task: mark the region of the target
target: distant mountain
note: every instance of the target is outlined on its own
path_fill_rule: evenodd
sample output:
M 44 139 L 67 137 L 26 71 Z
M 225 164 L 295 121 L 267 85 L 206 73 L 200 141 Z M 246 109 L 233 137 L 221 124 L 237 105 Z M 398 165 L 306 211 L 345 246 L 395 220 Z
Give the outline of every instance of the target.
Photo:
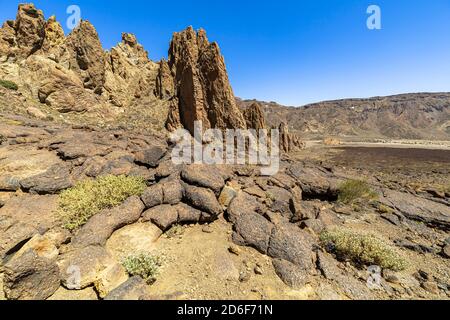
M 292 129 L 305 138 L 322 138 L 326 136 L 334 136 L 342 138 L 416 139 L 435 140 L 450 140 L 450 93 L 414 93 L 383 97 L 377 97 L 366 99 L 348 99 L 316 103 L 297 108 L 283 106 L 273 102 L 259 102 L 263 107 L 267 120 L 268 125 L 275 126 L 281 122 L 286 122 Z M 237 99 L 239 106 L 244 110 L 256 100 L 245 100 Z

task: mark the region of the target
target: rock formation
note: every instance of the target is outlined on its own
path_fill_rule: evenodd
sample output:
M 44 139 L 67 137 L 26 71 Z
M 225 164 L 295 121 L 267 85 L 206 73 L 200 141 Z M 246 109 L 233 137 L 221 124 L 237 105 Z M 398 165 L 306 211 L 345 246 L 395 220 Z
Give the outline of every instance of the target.
M 282 122 L 279 127 L 280 141 L 280 148 L 283 152 L 287 153 L 294 152 L 305 148 L 304 143 L 299 137 L 294 134 L 289 133 L 289 128 L 287 124 L 283 122 Z
M 260 104 L 255 102 L 256 103 L 251 104 L 243 113 L 248 128 L 258 130 L 262 129 L 266 129 L 266 122 L 264 113 Z
M 245 120 L 237 106 L 234 97 L 229 81 L 224 61 L 217 43 L 209 43 L 204 30 L 196 32 L 190 27 L 184 31 L 174 34 L 170 48 L 168 65 L 174 78 L 174 105 L 171 110 L 167 125 L 168 130 L 176 128 L 181 124 L 192 133 L 195 121 L 203 121 L 203 129 L 214 128 L 226 129 L 231 128 L 246 128 Z M 169 73 L 166 67 L 160 74 L 159 83 L 164 85 L 159 90 L 160 94 L 164 95 L 172 92 L 171 81 L 167 79 Z

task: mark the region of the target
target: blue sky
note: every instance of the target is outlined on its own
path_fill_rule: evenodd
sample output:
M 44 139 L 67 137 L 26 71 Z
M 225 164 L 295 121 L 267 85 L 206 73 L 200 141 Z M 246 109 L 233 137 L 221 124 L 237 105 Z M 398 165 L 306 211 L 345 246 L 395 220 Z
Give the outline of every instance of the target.
M 302 105 L 307 103 L 340 98 L 361 97 L 423 91 L 450 91 L 450 0 L 283 0 L 274 1 L 236 0 L 219 1 L 207 0 L 136 1 L 76 0 L 35 0 L 36 6 L 44 11 L 47 18 L 54 13 L 64 26 L 67 18 L 66 9 L 71 4 L 79 5 L 82 11 L 82 18 L 91 21 L 96 27 L 104 47 L 107 49 L 119 42 L 123 31 L 135 33 L 154 61 L 166 56 L 172 33 L 191 25 L 195 28 L 206 28 L 210 40 L 218 42 L 224 54 L 235 95 L 244 98 L 255 98 L 290 105 Z M 382 30 L 370 30 L 366 27 L 367 7 L 372 4 L 379 5 L 382 13 Z M 13 19 L 16 12 L 17 2 L 9 0 L 0 0 L 0 20 Z

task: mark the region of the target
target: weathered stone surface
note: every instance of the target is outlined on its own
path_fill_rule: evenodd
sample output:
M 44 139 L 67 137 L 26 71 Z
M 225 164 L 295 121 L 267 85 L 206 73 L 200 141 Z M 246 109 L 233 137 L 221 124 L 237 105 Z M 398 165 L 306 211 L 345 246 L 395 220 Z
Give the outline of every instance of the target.
M 60 287 L 52 296 L 47 299 L 47 300 L 54 301 L 85 301 L 98 300 L 98 297 L 93 287 L 89 287 L 85 289 L 81 290 L 68 290 L 63 287 Z
M 221 205 L 225 208 L 229 208 L 228 207 L 233 199 L 237 196 L 238 192 L 238 191 L 231 186 L 226 185 L 224 188 L 223 188 L 218 200 Z
M 442 250 L 442 254 L 445 258 L 450 259 L 450 244 L 449 244 L 445 246 L 444 247 Z
M 54 165 L 45 172 L 36 176 L 25 179 L 20 182 L 23 189 L 28 191 L 32 193 L 43 194 L 54 194 L 62 190 L 67 189 L 73 186 L 73 183 L 71 179 L 70 174 L 69 167 L 66 165 Z
M 285 189 L 278 187 L 268 187 L 266 194 L 271 201 L 270 209 L 274 212 L 279 212 L 283 216 L 289 219 L 291 219 L 293 215 L 291 208 L 291 201 L 293 197 L 291 193 Z
M 150 221 L 157 225 L 161 230 L 165 231 L 169 229 L 172 225 L 177 223 L 178 219 L 178 212 L 176 207 L 171 205 L 161 205 L 152 208 L 144 212 L 142 217 L 144 221 Z
M 216 43 L 209 43 L 205 31 L 201 30 L 197 33 L 190 27 L 184 31 L 174 34 L 169 52 L 169 59 L 168 64 L 174 77 L 175 94 L 178 98 L 178 108 L 171 109 L 171 113 L 176 113 L 169 116 L 167 127 L 172 129 L 178 126 L 177 119 L 188 130 L 193 134 L 195 121 L 202 121 L 204 129 L 213 128 L 225 129 L 230 128 L 246 128 L 246 124 L 242 114 L 236 104 L 226 71 L 224 60 Z
M 105 210 L 92 217 L 79 231 L 72 241 L 72 245 L 76 247 L 85 247 L 93 245 L 98 245 L 103 246 L 114 231 L 128 225 L 136 222 L 140 217 L 144 209 L 144 205 L 138 197 L 134 196 L 129 198 L 121 205 L 115 208 Z
M 236 221 L 234 224 L 234 228 L 233 241 L 237 244 L 241 245 L 250 246 L 265 254 L 268 250 L 271 236 L 273 228 L 273 226 L 270 222 L 260 215 L 254 212 L 247 212 L 249 213 L 244 213 L 236 217 Z
M 61 222 L 56 212 L 58 208 L 58 196 L 52 195 L 41 196 L 35 195 L 29 195 L 25 194 L 25 195 L 14 197 L 7 201 L 5 205 L 0 210 L 0 216 L 5 216 L 10 217 L 15 221 L 28 225 L 42 234 L 48 230 L 56 226 Z
M 351 275 L 345 272 L 337 267 L 336 262 L 329 254 L 318 252 L 317 256 L 318 260 L 318 268 L 322 273 L 325 278 L 336 282 L 336 283 L 345 295 L 347 295 L 350 299 L 363 300 L 367 300 L 374 299 L 374 296 L 368 287 L 366 283 L 361 282 L 356 279 Z
M 156 90 L 157 96 L 158 96 L 162 99 L 171 99 L 174 95 L 175 94 L 174 89 L 174 80 L 169 66 L 166 60 L 162 59 L 160 63 L 159 73 L 158 74 L 156 86 Z
M 104 298 L 113 290 L 118 287 L 129 279 L 128 274 L 125 269 L 122 265 L 117 263 L 112 265 L 104 270 L 99 277 L 94 283 L 97 292 L 100 298 Z
M 207 188 L 213 190 L 216 195 L 219 196 L 221 191 L 225 184 L 225 182 L 222 176 L 215 166 L 205 165 L 191 165 L 186 167 L 181 171 L 181 176 L 183 180 L 192 185 Z
M 21 4 L 19 6 L 14 28 L 15 28 L 16 42 L 19 49 L 19 55 L 25 58 L 40 49 L 43 43 L 45 35 L 45 19 L 42 11 L 35 8 L 33 4 Z
M 338 195 L 337 185 L 337 181 L 328 173 L 324 170 L 314 167 L 306 167 L 301 163 L 295 163 L 288 169 L 288 173 L 297 180 L 302 190 L 303 198 L 307 200 L 309 199 L 336 200 Z
M 136 161 L 137 163 L 145 165 L 150 167 L 155 168 L 157 167 L 160 161 L 164 156 L 166 153 L 166 149 L 160 146 L 155 146 L 148 149 L 143 150 L 135 153 Z
M 176 207 L 178 214 L 178 223 L 183 224 L 198 223 L 202 217 L 202 212 L 183 203 L 179 203 Z
M 148 55 L 143 46 L 139 44 L 134 34 L 127 33 L 123 33 L 121 42 L 106 53 L 106 80 L 104 86 L 105 91 L 104 94 L 114 106 L 125 108 L 132 106 L 136 99 L 140 100 L 149 98 L 154 96 L 156 81 L 159 65 L 149 60 Z
M 272 262 L 273 265 L 277 274 L 284 283 L 294 289 L 299 289 L 306 285 L 309 279 L 309 275 L 308 271 L 288 261 L 281 259 L 273 259 Z
M 0 149 L 0 166 L 2 169 L 2 173 L 0 176 L 0 190 L 9 191 L 15 191 L 20 189 L 20 181 L 27 178 L 41 174 L 47 171 L 49 167 L 51 167 L 56 164 L 61 164 L 61 162 L 55 154 L 44 150 L 36 150 L 33 148 L 28 148 L 26 149 L 13 146 L 5 146 Z M 0 131 L 0 135 L 4 132 L 3 134 L 7 135 L 6 128 L 2 128 Z
M 264 112 L 263 111 L 262 107 L 259 103 L 255 102 L 254 101 L 243 113 L 243 115 L 246 121 L 247 127 L 249 129 L 253 129 L 258 131 L 260 130 L 267 129 Z
M 60 284 L 60 276 L 59 269 L 55 262 L 41 257 L 32 250 L 29 250 L 27 253 L 5 265 L 4 286 L 6 297 L 13 300 L 44 300 L 51 296 L 58 288 Z
M 282 122 L 279 127 L 280 141 L 280 148 L 282 152 L 288 153 L 297 151 L 301 150 L 305 148 L 305 146 L 304 142 L 300 140 L 301 139 L 294 134 L 290 134 L 288 125 L 286 123 Z
M 122 228 L 114 232 L 108 240 L 106 244 L 106 249 L 117 261 L 121 261 L 128 256 L 134 254 L 138 254 L 144 252 L 150 252 L 155 247 L 155 243 L 162 234 L 161 229 L 151 223 L 136 223 Z
M 64 43 L 65 37 L 64 31 L 60 23 L 56 21 L 56 16 L 51 16 L 47 21 L 45 25 L 45 37 L 43 41 L 42 48 L 43 52 L 51 53 Z
M 450 207 L 440 203 L 418 197 L 413 195 L 392 190 L 384 189 L 383 192 L 383 197 L 380 198 L 380 202 L 398 211 L 407 218 L 425 223 L 426 224 L 431 227 L 435 227 L 444 230 L 450 230 Z
M 72 31 L 66 39 L 67 56 L 63 57 L 62 61 L 69 64 L 71 70 L 77 73 L 83 81 L 84 87 L 92 90 L 101 95 L 105 81 L 105 55 L 97 33 L 92 24 L 87 21 L 81 21 L 77 28 Z
M 173 205 L 177 204 L 182 200 L 184 193 L 184 188 L 179 180 L 168 180 L 155 185 L 151 186 L 145 190 L 141 198 L 144 203 L 146 208 L 152 208 L 159 205 L 164 204 L 169 204 Z
M 218 216 L 223 212 L 221 205 L 217 201 L 216 197 L 212 191 L 208 189 L 196 187 L 188 185 L 185 185 L 185 199 L 189 204 L 198 209 L 212 215 L 213 219 Z
M 55 261 L 59 254 L 59 251 L 54 242 L 50 239 L 44 236 L 38 234 L 32 237 L 17 253 L 16 252 L 10 261 L 18 259 L 25 254 L 30 250 L 33 250 L 38 257 L 44 258 L 51 261 Z
M 271 234 L 270 241 L 270 245 L 267 252 L 268 255 L 274 258 L 283 259 L 288 261 L 306 270 L 312 269 L 313 265 L 313 258 L 312 253 L 314 241 L 310 235 L 299 228 L 295 225 L 288 223 L 284 224 L 280 224 L 276 225 Z
M 105 298 L 105 300 L 123 300 L 125 301 L 140 300 L 149 294 L 148 286 L 145 282 L 141 277 L 136 276 L 129 279 L 121 285 L 115 289 L 110 292 Z
M 61 255 L 58 259 L 58 264 L 62 279 L 62 284 L 67 288 L 73 290 L 78 290 L 86 288 L 92 285 L 96 285 L 98 290 L 101 281 L 107 281 L 110 270 L 114 270 L 117 266 L 118 263 L 113 259 L 103 247 L 97 246 L 91 246 L 70 251 Z
M 261 209 L 262 205 L 256 200 L 256 198 L 244 192 L 240 191 L 237 195 L 231 202 L 227 210 L 227 218 L 230 222 L 235 223 L 240 216 L 244 214 L 250 214 Z
M 19 247 L 30 239 L 39 232 L 35 228 L 25 223 L 19 222 L 10 217 L 6 216 L 0 216 L 0 261 L 4 259 L 8 255 L 21 248 Z

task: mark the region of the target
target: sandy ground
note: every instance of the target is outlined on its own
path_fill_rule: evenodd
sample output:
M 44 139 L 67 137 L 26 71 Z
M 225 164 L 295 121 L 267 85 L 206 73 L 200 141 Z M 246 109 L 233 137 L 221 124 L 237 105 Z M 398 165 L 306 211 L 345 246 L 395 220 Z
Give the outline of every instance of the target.
M 229 224 L 223 218 L 208 226 L 195 225 L 182 227 L 182 235 L 169 238 L 164 236 L 158 240 L 155 251 L 164 261 L 163 266 L 157 280 L 151 287 L 151 293 L 157 295 L 171 295 L 192 300 L 211 299 L 215 300 L 222 299 L 226 300 L 235 299 L 250 300 L 269 299 L 298 300 L 315 298 L 312 286 L 308 285 L 300 290 L 294 290 L 285 285 L 276 274 L 270 259 L 251 248 L 243 247 L 238 247 L 239 255 L 230 252 L 232 230 Z M 254 269 L 258 266 L 262 274 L 256 274 Z

